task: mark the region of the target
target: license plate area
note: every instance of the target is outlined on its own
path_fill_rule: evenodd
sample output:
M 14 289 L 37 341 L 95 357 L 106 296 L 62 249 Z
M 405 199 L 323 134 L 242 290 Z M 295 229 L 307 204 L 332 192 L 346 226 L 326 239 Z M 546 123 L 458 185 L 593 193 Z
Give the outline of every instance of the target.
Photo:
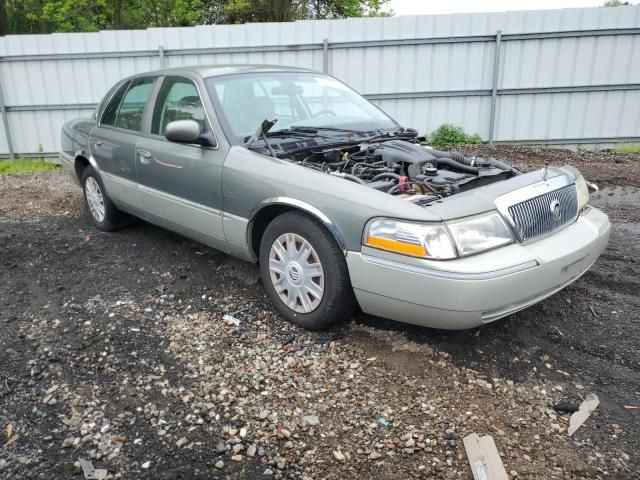
M 586 261 L 589 255 L 586 255 L 560 268 L 560 274 L 564 280 L 566 280 L 577 277 L 579 275 L 583 272 L 586 264 Z

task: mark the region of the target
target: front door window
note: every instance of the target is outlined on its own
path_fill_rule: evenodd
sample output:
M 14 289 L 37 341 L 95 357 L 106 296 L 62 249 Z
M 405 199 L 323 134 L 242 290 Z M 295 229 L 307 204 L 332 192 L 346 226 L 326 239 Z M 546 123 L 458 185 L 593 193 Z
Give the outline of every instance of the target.
M 151 133 L 157 135 L 164 135 L 165 128 L 171 121 L 188 119 L 196 121 L 200 125 L 202 133 L 207 131 L 204 109 L 196 88 L 194 84 L 191 80 L 180 77 L 167 77 L 164 81 L 157 98 L 151 125 Z

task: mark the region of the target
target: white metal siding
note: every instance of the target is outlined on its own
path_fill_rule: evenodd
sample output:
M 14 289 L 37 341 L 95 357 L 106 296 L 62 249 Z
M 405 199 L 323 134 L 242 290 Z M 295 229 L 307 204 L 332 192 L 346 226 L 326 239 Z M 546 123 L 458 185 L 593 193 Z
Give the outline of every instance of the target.
M 207 26 L 89 33 L 7 36 L 0 41 L 0 84 L 3 89 L 14 149 L 18 153 L 57 152 L 62 123 L 76 116 L 90 116 L 91 109 L 75 109 L 79 104 L 94 105 L 119 78 L 162 67 L 158 47 L 165 48 L 164 67 L 196 64 L 248 63 L 292 65 L 322 70 L 325 61 L 321 45 L 325 37 L 329 42 L 328 71 L 365 95 L 406 94 L 407 98 L 374 99 L 375 103 L 405 125 L 426 134 L 445 122 L 462 126 L 467 131 L 488 138 L 496 42 L 492 39 L 500 29 L 503 36 L 531 33 L 640 28 L 640 6 L 627 7 L 354 19 L 284 23 Z M 512 40 L 501 41 L 494 139 L 498 141 L 558 141 L 640 137 L 640 88 L 614 91 L 508 94 L 507 89 L 640 84 L 640 34 Z M 445 37 L 489 36 L 489 41 L 456 43 L 342 48 L 334 43 Z M 145 57 L 20 60 L 11 57 L 21 55 L 147 51 Z M 189 49 L 309 45 L 314 43 L 316 50 L 302 49 L 180 55 L 179 50 Z M 412 93 L 423 94 L 466 90 L 483 92 L 483 96 L 447 96 L 410 99 Z M 0 155 L 8 152 L 4 129 L 0 121 Z M 72 110 L 38 110 L 38 106 L 65 105 Z

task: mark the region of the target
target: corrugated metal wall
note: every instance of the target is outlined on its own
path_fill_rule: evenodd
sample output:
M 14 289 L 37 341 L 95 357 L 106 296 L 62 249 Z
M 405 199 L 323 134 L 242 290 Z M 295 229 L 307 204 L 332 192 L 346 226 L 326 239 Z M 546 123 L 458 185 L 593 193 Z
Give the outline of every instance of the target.
M 263 63 L 301 66 L 329 72 L 369 97 L 403 124 L 428 133 L 444 122 L 460 125 L 467 131 L 498 142 L 590 143 L 640 139 L 640 6 L 626 7 L 402 17 L 158 29 L 91 33 L 11 36 L 0 38 L 0 81 L 14 151 L 19 154 L 52 153 L 58 151 L 60 126 L 75 116 L 90 115 L 91 108 L 118 79 L 128 75 L 158 68 L 190 64 Z M 0 121 L 0 156 L 9 152 L 4 126 Z M 495 109 L 495 124 L 492 132 L 491 117 Z

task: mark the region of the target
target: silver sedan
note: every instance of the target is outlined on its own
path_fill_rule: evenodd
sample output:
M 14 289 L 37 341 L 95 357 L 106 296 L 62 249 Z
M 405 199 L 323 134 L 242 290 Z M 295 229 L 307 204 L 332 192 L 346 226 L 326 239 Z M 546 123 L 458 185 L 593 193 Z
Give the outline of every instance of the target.
M 463 329 L 494 321 L 542 300 L 574 281 L 594 263 L 606 246 L 610 228 L 607 216 L 588 204 L 590 184 L 571 166 L 550 167 L 526 174 L 495 158 L 476 158 L 429 148 L 413 129 L 403 127 L 350 88 L 331 76 L 303 69 L 268 66 L 235 65 L 170 69 L 136 75 L 116 83 L 89 118 L 69 121 L 62 130 L 61 163 L 83 188 L 89 213 L 96 227 L 107 232 L 123 227 L 133 215 L 259 265 L 266 293 L 284 318 L 307 328 L 321 328 L 348 318 L 357 306 L 367 313 L 414 324 L 447 329 Z

